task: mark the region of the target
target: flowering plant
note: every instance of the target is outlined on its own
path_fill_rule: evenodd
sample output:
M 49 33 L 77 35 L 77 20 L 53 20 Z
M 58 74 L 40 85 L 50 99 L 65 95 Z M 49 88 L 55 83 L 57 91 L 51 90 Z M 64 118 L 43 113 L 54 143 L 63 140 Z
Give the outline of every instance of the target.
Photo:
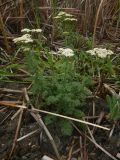
M 66 37 L 66 36 L 71 34 L 71 33 L 75 31 L 75 25 L 77 21 L 76 17 L 75 19 L 74 16 L 65 12 L 62 11 L 58 13 L 57 16 L 54 17 L 55 23 L 55 31 L 57 34 L 56 36 L 58 37 L 58 35 L 61 37 Z
M 101 58 L 106 58 L 106 57 L 114 54 L 113 51 L 101 48 L 94 48 L 93 50 L 89 50 L 85 52 L 92 54 L 91 55 L 100 57 Z
M 33 39 L 32 39 L 30 34 L 25 34 L 20 37 L 16 38 L 13 39 L 14 43 L 23 43 L 27 44 L 28 43 L 32 43 L 33 41 Z
M 75 51 L 72 49 L 67 47 L 65 48 L 59 48 L 56 52 L 44 47 L 39 48 L 39 46 L 37 42 L 36 44 L 34 40 L 32 34 L 34 30 L 24 29 L 23 28 L 22 33 L 23 33 L 27 32 L 27 36 L 25 40 L 23 39 L 24 35 L 22 37 L 14 39 L 14 42 L 20 45 L 23 51 L 24 52 L 28 54 L 25 54 L 25 65 L 30 74 L 30 79 L 32 80 L 32 84 L 31 89 L 33 93 L 33 98 L 36 105 L 40 104 L 40 106 L 44 109 L 52 111 L 61 114 L 64 112 L 65 115 L 72 116 L 78 118 L 82 117 L 84 113 L 81 109 L 84 105 L 86 96 L 91 94 L 88 91 L 87 87 L 91 84 L 91 80 L 89 80 L 89 84 L 85 79 L 89 79 L 88 77 L 82 77 L 77 73 L 76 66 L 76 58 Z M 58 119 L 59 121 L 59 125 L 61 129 L 61 132 L 66 135 L 70 135 L 72 133 L 72 129 L 73 129 L 70 123 L 68 122 L 62 122 L 64 121 Z M 45 119 L 46 123 L 51 124 L 49 123 L 53 123 L 57 120 L 56 119 L 55 117 L 47 116 Z M 26 43 L 30 39 L 32 39 L 34 43 Z M 39 29 L 40 33 L 42 32 Z
M 106 75 L 104 76 L 106 77 L 110 75 L 114 76 L 115 74 L 115 70 L 114 70 L 111 58 L 111 55 L 115 55 L 113 54 L 115 53 L 110 50 L 105 49 L 101 48 L 96 49 L 95 47 L 95 49 L 86 51 L 86 52 L 83 51 L 79 53 L 77 53 L 79 58 L 79 63 L 77 64 L 79 64 L 78 68 L 80 69 L 80 73 L 83 72 L 83 74 L 87 74 L 93 77 L 102 75 Z

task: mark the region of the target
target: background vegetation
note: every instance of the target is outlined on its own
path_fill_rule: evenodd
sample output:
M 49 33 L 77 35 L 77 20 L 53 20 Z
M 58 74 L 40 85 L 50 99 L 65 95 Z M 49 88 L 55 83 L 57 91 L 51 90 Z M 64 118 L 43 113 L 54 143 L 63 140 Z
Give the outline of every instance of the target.
M 119 43 L 120 34 L 120 0 L 91 0 L 93 1 L 87 0 L 47 0 L 49 1 L 33 0 L 30 1 L 26 0 L 17 1 L 9 0 L 4 1 L 0 0 L 0 29 L 1 33 L 0 37 L 1 47 L 1 55 L 0 59 L 1 65 L 0 71 L 1 77 L 1 82 L 11 82 L 11 76 L 15 76 L 17 72 L 25 70 L 29 78 L 23 79 L 24 83 L 31 83 L 31 90 L 34 96 L 33 97 L 34 103 L 39 104 L 45 109 L 61 114 L 65 113 L 65 115 L 78 117 L 82 117 L 84 114 L 85 109 L 84 109 L 86 98 L 91 95 L 91 90 L 94 96 L 101 96 L 102 92 L 99 87 L 103 87 L 104 83 L 106 83 L 106 79 L 114 79 L 114 83 L 119 84 L 119 66 L 120 58 L 118 54 L 116 62 L 113 57 L 108 57 L 104 59 L 97 57 L 93 57 L 85 52 L 86 50 L 94 48 L 98 44 L 100 44 L 102 40 L 109 41 L 113 43 Z M 21 44 L 17 46 L 13 43 L 13 39 L 21 35 L 21 30 L 25 28 L 42 28 L 42 34 L 34 34 L 32 35 L 35 40 L 34 44 L 25 45 Z M 59 58 L 49 54 L 53 50 L 57 52 L 60 47 L 70 47 L 75 53 L 75 58 Z M 110 106 L 110 110 L 111 118 L 115 119 L 119 117 L 119 100 L 114 97 L 111 99 L 108 94 L 107 100 Z M 58 18 L 55 17 L 62 11 L 63 11 L 72 15 L 74 20 L 66 22 L 65 18 L 70 18 L 65 15 Z M 106 42 L 103 46 L 109 49 L 113 49 L 112 45 Z M 51 122 L 50 116 L 46 118 L 47 124 Z M 65 127 L 65 123 L 61 122 L 60 125 Z M 104 99 L 106 99 L 106 93 L 104 93 Z M 114 110 L 112 106 L 116 106 Z M 95 88 L 98 84 L 98 89 Z M 98 93 L 97 89 L 101 92 Z

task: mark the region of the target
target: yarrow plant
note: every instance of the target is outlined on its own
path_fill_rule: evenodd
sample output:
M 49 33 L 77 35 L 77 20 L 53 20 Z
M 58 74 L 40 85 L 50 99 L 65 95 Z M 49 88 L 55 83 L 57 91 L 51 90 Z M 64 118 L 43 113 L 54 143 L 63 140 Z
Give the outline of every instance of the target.
M 56 36 L 58 40 L 60 38 L 64 39 L 64 47 L 68 47 L 73 49 L 77 48 L 81 48 L 81 46 L 84 47 L 84 46 L 89 49 L 91 48 L 91 42 L 90 38 L 88 39 L 86 39 L 79 34 L 81 33 L 76 32 L 77 20 L 74 15 L 73 15 L 62 11 L 58 13 L 57 16 L 54 17 L 54 30 L 55 34 L 54 32 L 55 38 Z
M 20 48 L 21 48 L 23 52 L 27 52 L 26 53 L 31 51 L 34 52 L 36 50 L 38 50 L 38 48 L 41 49 L 43 44 L 44 44 L 44 38 L 42 33 L 42 29 L 31 29 L 25 28 L 21 30 L 21 31 L 23 35 L 19 37 L 13 39 L 14 43 L 18 44 Z
M 70 47 L 68 43 L 67 45 L 68 40 L 67 37 L 69 36 L 69 42 L 71 38 L 70 37 L 74 32 L 75 30 L 75 25 L 77 21 L 77 19 L 72 15 L 62 11 L 58 13 L 57 16 L 54 17 L 55 23 L 54 22 L 55 26 L 56 35 L 57 37 L 59 36 L 64 38 L 65 40 L 65 46 Z
M 30 78 L 32 82 L 32 86 L 31 89 L 34 96 L 34 101 L 36 105 L 40 104 L 41 107 L 46 110 L 52 111 L 56 113 L 63 114 L 68 116 L 72 116 L 77 118 L 81 118 L 84 114 L 82 110 L 85 103 L 85 100 L 86 96 L 90 95 L 90 94 L 86 88 L 91 84 L 91 80 L 89 84 L 85 79 L 89 77 L 80 77 L 80 76 L 77 72 L 75 65 L 76 57 L 74 50 L 74 49 L 68 47 L 58 48 L 58 51 L 54 52 L 49 49 L 44 47 L 39 49 L 39 46 L 34 39 L 34 36 L 33 31 L 37 32 L 40 31 L 41 34 L 40 30 L 34 30 L 24 29 L 23 28 L 22 33 L 27 33 L 22 36 L 22 37 L 23 38 L 19 37 L 13 41 L 18 44 L 20 48 L 21 47 L 23 52 L 25 52 L 25 63 L 24 63 L 26 68 L 30 74 Z M 68 121 L 64 121 L 57 119 L 59 121 L 58 125 L 60 126 L 62 134 L 69 135 L 72 133 L 72 126 Z M 55 123 L 56 122 L 56 118 L 55 117 L 47 116 L 45 120 L 47 124 Z M 31 40 L 30 39 L 35 42 L 33 44 L 25 43 Z M 53 54 L 60 56 L 57 59 L 55 55 Z M 44 59 L 43 57 L 45 57 L 45 61 Z M 43 56 L 40 55 L 42 54 Z
M 87 74 L 95 78 L 95 77 L 99 77 L 103 79 L 107 78 L 109 76 L 115 77 L 116 76 L 116 72 L 114 68 L 114 66 L 111 59 L 111 56 L 115 54 L 114 53 L 112 50 L 108 50 L 104 48 L 94 48 L 94 49 L 86 51 L 87 52 L 81 52 L 79 55 L 79 64 L 78 68 L 80 69 L 80 73 L 82 70 L 83 74 Z
M 94 48 L 93 50 L 89 50 L 85 52 L 92 54 L 91 55 L 97 56 L 101 58 L 105 58 L 110 55 L 113 55 L 114 54 L 113 51 L 101 48 Z
M 15 38 L 13 39 L 14 43 L 25 43 L 25 44 L 29 43 L 33 43 L 33 41 L 34 41 L 32 37 L 32 33 L 40 33 L 43 31 L 40 29 L 31 29 L 25 28 L 20 31 L 23 33 L 24 33 L 21 37 Z
M 57 16 L 53 18 L 57 19 L 61 19 L 65 21 L 76 21 L 78 20 L 72 17 L 74 16 L 65 12 L 61 11 L 62 12 L 59 12 Z

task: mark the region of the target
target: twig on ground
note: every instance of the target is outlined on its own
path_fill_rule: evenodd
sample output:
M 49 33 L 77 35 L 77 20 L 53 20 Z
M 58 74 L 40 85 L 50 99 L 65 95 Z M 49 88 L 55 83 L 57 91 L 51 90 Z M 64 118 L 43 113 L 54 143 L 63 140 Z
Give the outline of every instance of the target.
M 79 140 L 80 150 L 81 150 L 80 154 L 81 160 L 83 159 L 83 146 L 82 137 L 80 135 Z
M 53 138 L 50 133 L 49 131 L 42 120 L 39 114 L 37 113 L 39 112 L 34 112 L 35 109 L 34 108 L 30 101 L 29 96 L 28 96 L 26 88 L 25 87 L 24 92 L 25 98 L 28 104 L 31 105 L 32 110 L 30 110 L 30 113 L 35 120 L 36 120 L 40 127 L 41 128 L 45 131 L 46 134 L 49 139 L 52 146 L 54 150 L 58 160 L 60 160 L 60 156 L 57 148 Z
M 109 137 L 110 139 L 112 137 L 115 127 L 116 124 L 113 124 L 113 126 L 110 132 Z
M 73 149 L 74 144 L 74 140 L 73 138 L 72 143 L 70 147 L 70 150 L 69 151 L 67 160 L 71 160 Z
M 7 119 L 13 112 L 14 111 L 10 111 L 10 114 L 9 112 L 1 122 L 0 120 L 0 126 L 6 119 L 7 121 Z
M 97 143 L 93 136 L 91 131 L 90 130 L 88 126 L 88 131 L 91 137 L 91 139 L 88 135 L 87 137 L 90 141 L 94 143 L 96 147 L 97 147 L 102 151 L 108 156 L 112 159 L 114 160 L 118 160 L 116 158 L 107 151 L 101 146 Z
M 11 120 L 14 120 L 18 115 L 21 111 L 21 108 L 17 111 L 16 112 L 11 118 Z
M 48 114 L 62 118 L 70 120 L 81 123 L 93 126 L 106 130 L 110 130 L 110 129 L 99 125 L 95 124 L 82 120 L 70 117 L 58 114 L 46 111 L 37 109 L 33 109 L 36 111 L 43 113 Z
M 105 112 L 103 111 L 102 110 L 97 120 L 96 121 L 96 122 L 99 126 L 100 124 L 103 119 L 105 115 Z M 92 131 L 92 133 L 94 133 L 96 128 L 95 126 Z
M 31 136 L 41 130 L 37 129 L 33 131 L 17 139 L 17 142 L 19 142 Z
M 4 107 L 0 109 L 0 113 L 4 112 L 4 111 L 8 108 Z
M 70 120 L 81 123 L 93 126 L 106 130 L 108 130 L 109 132 L 110 129 L 106 127 L 105 127 L 95 124 L 82 120 L 70 117 L 62 115 L 56 113 L 50 112 L 47 111 L 34 108 L 33 107 L 32 111 L 39 112 L 51 115 L 62 118 Z M 27 107 L 23 105 L 18 105 L 12 104 L 5 102 L 4 104 L 1 100 L 0 103 L 0 105 L 4 105 L 10 107 L 18 108 L 29 109 Z
M 90 132 L 89 132 L 92 138 L 91 138 L 83 133 L 81 133 L 78 127 L 74 124 L 72 122 L 73 127 L 78 131 L 79 134 L 80 132 L 80 135 L 86 136 L 92 143 L 94 143 L 95 146 L 99 148 L 99 149 L 107 155 L 112 159 L 115 160 L 119 160 L 117 159 L 107 151 L 96 142 L 90 130 Z
M 108 84 L 104 84 L 104 86 L 112 95 L 118 97 L 116 98 L 120 98 L 120 95 L 116 93 L 114 89 L 109 86 Z
M 81 151 L 81 150 L 79 147 L 77 150 L 73 151 L 72 155 L 74 155 Z M 82 153 L 83 152 L 81 152 L 81 153 Z
M 16 146 L 18 134 L 19 134 L 20 127 L 22 119 L 23 113 L 23 109 L 21 107 L 21 110 L 18 122 L 15 135 L 13 143 L 12 148 L 9 155 L 8 160 L 11 159 L 12 156 L 14 152 Z
M 95 115 L 95 101 L 93 101 L 93 118 Z
M 20 93 L 20 94 L 24 92 L 21 90 L 17 90 L 5 88 L 0 88 L 0 92 L 6 92 L 10 93 L 8 92 L 15 93 Z M 28 92 L 28 94 L 32 94 L 32 92 Z

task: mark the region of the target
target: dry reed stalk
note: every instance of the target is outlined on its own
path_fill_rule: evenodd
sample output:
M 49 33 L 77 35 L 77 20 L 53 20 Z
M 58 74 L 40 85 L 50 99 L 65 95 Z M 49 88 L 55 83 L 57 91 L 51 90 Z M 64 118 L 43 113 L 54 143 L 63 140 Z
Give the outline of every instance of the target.
M 11 150 L 9 155 L 8 160 L 10 160 L 15 150 L 16 145 L 18 136 L 19 134 L 21 124 L 22 120 L 23 113 L 23 109 L 21 107 L 21 112 L 20 113 L 18 122 L 15 135 L 14 139 Z
M 85 124 L 96 127 L 106 130 L 110 131 L 109 130 L 111 129 L 95 124 L 82 120 L 70 117 L 59 114 L 53 113 L 54 112 L 49 112 L 47 111 L 34 108 L 30 111 L 35 112 L 33 111 L 38 112 L 51 115 L 65 119 L 77 122 Z M 5 102 L 0 101 L 0 105 L 4 105 L 9 107 L 18 108 L 28 109 L 26 106 L 22 105 L 18 105 L 11 103 L 11 104 L 4 101 Z
M 24 16 L 24 9 L 23 0 L 20 0 L 20 17 L 25 17 Z M 22 30 L 24 27 L 24 19 L 22 18 L 20 21 L 20 26 Z
M 83 132 L 82 134 L 78 127 L 74 124 L 72 122 L 73 127 L 77 130 L 75 131 L 78 131 L 79 134 L 85 137 L 91 141 L 95 146 L 103 152 L 109 157 L 114 160 L 119 160 L 115 157 L 101 146 L 98 144 L 92 134 L 91 130 L 90 130 L 88 126 L 88 131 L 90 135 L 90 138 L 89 136 L 84 134 Z
M 117 21 L 118 14 L 119 8 L 120 7 L 117 0 L 113 1 L 114 0 L 97 0 L 99 1 L 94 0 L 90 1 L 91 0 L 62 0 L 58 2 L 57 1 L 57 6 L 54 8 L 58 10 L 58 11 L 62 10 L 75 15 L 78 20 L 77 27 L 76 25 L 76 30 L 79 31 L 85 35 L 90 35 L 87 33 L 93 33 L 93 29 L 94 29 L 93 42 L 95 46 L 95 39 L 97 35 L 102 34 L 101 38 L 104 38 L 104 33 L 106 33 L 106 36 L 114 41 L 118 35 L 119 31 L 119 21 Z M 4 19 L 3 24 L 7 24 L 6 27 L 8 26 L 10 27 L 6 29 L 9 31 L 9 30 L 12 26 L 16 27 L 11 29 L 14 34 L 14 30 L 16 34 L 16 28 L 18 28 L 18 30 L 23 27 L 28 25 L 33 27 L 34 26 L 39 26 L 35 23 L 37 23 L 35 19 L 35 7 L 33 7 L 37 4 L 36 8 L 41 10 L 37 10 L 37 11 L 41 18 L 41 22 L 40 22 L 43 26 L 44 29 L 44 23 L 45 25 L 47 21 L 48 27 L 52 22 L 52 18 L 48 19 L 51 15 L 51 10 L 53 9 L 53 5 L 52 1 L 42 1 L 36 0 L 38 1 L 33 1 L 27 2 L 22 0 L 18 1 L 9 0 L 11 1 L 4 0 L 4 1 L 0 0 L 0 5 L 1 13 L 5 13 L 2 15 L 2 19 Z M 17 22 L 20 22 L 20 28 L 19 27 L 19 23 Z M 6 43 L 4 39 L 4 43 Z M 20 11 L 20 13 L 17 12 Z M 95 17 L 96 14 L 96 19 Z M 18 17 L 17 19 L 15 18 Z
M 25 99 L 28 105 L 31 106 L 32 110 L 30 112 L 31 116 L 35 119 L 41 129 L 42 128 L 44 130 L 52 146 L 56 155 L 57 159 L 60 160 L 61 158 L 56 145 L 55 142 L 48 129 L 42 120 L 39 114 L 37 113 L 39 112 L 34 112 L 34 110 L 33 112 L 34 108 L 30 101 L 29 97 L 27 93 L 27 89 L 25 87 L 23 90 Z
M 98 8 L 95 20 L 95 22 L 93 34 L 93 47 L 92 45 L 93 49 L 95 46 L 95 42 L 96 34 L 96 30 L 97 26 L 100 13 L 102 6 L 105 0 L 101 0 L 101 1 Z
M 0 30 L 4 38 L 4 44 L 8 53 L 9 53 L 9 51 L 10 47 L 8 42 L 7 37 L 5 30 L 5 26 L 3 20 L 1 13 L 0 11 Z

